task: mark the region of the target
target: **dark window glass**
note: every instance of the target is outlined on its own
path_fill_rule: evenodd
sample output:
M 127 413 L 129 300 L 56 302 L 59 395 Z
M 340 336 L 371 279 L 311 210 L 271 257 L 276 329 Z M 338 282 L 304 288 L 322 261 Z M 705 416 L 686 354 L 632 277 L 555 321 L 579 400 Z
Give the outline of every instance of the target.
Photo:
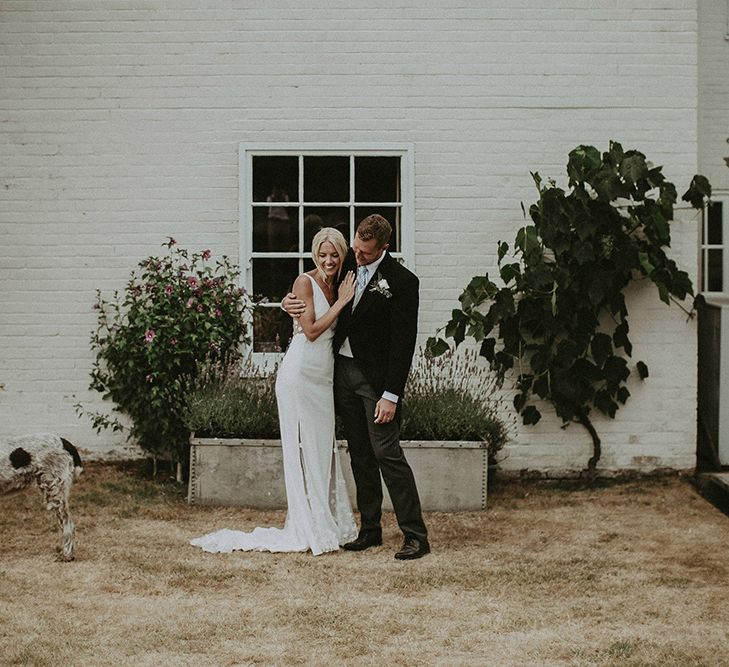
M 708 244 L 713 245 L 721 245 L 723 236 L 722 230 L 723 202 L 717 201 L 709 204 L 708 209 Z
M 723 291 L 723 251 L 720 249 L 709 249 L 707 252 L 707 287 L 709 292 L 719 292 Z
M 261 307 L 255 310 L 253 321 L 253 328 L 254 352 L 284 352 L 288 346 L 292 335 L 292 318 L 278 307 Z
M 315 157 L 304 157 L 304 199 L 308 202 L 332 202 L 349 201 L 349 179 L 349 157 L 329 156 Z
M 349 208 L 343 207 L 305 207 L 304 212 L 304 251 L 307 252 L 311 250 L 311 246 L 314 235 L 321 229 L 325 227 L 332 227 L 338 229 L 348 241 L 349 233 Z
M 400 157 L 355 157 L 355 200 L 359 202 L 400 202 Z
M 298 207 L 287 208 L 271 207 L 253 207 L 253 251 L 258 252 L 299 252 L 298 237 Z
M 372 214 L 379 214 L 386 218 L 392 227 L 392 234 L 389 243 L 389 252 L 400 252 L 401 248 L 401 231 L 400 208 L 390 207 L 355 207 L 355 229 L 357 228 L 362 219 Z
M 298 202 L 298 156 L 258 156 L 252 158 L 253 172 L 253 202 Z
M 259 307 L 253 317 L 253 348 L 255 352 L 280 352 L 285 350 L 291 338 L 292 319 L 276 306 L 291 287 L 300 270 L 309 271 L 315 267 L 309 255 L 314 235 L 324 226 L 339 229 L 350 245 L 350 219 L 354 215 L 355 228 L 364 217 L 377 212 L 388 219 L 394 230 L 389 242 L 391 252 L 401 252 L 401 208 L 397 206 L 377 206 L 386 203 L 400 204 L 401 200 L 401 157 L 304 156 L 280 155 L 275 156 L 253 156 L 252 161 L 252 183 L 253 205 L 250 210 L 252 223 L 252 251 L 258 253 L 266 253 L 266 257 L 252 259 L 253 295 L 267 298 L 268 305 Z M 293 259 L 271 257 L 274 253 L 303 253 L 303 257 Z M 299 235 L 299 220 L 303 215 L 303 234 Z M 361 203 L 353 212 L 349 204 L 353 201 Z M 311 206 L 319 202 L 332 205 Z M 298 188 L 300 179 L 303 183 L 303 191 Z M 303 163 L 303 175 L 298 169 Z M 354 174 L 349 170 L 354 164 Z
M 279 302 L 290 291 L 294 281 L 299 274 L 299 259 L 252 259 L 253 271 L 253 295 L 266 297 L 272 302 Z

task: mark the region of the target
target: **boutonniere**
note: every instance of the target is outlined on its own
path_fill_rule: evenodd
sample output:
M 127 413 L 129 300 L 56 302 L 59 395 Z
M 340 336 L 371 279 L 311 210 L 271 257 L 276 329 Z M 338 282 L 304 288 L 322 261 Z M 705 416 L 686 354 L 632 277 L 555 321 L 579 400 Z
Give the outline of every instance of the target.
M 380 273 L 378 272 L 369 291 L 372 292 L 377 292 L 381 294 L 388 299 L 392 297 L 392 294 L 389 289 L 389 285 L 386 279 L 382 277 Z

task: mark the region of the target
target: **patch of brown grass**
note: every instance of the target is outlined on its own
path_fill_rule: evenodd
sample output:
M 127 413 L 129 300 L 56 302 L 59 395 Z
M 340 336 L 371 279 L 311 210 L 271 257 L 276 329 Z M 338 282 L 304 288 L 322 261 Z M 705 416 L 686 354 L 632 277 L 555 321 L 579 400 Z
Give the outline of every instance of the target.
M 588 487 L 511 484 L 494 488 L 487 512 L 428 515 L 433 553 L 420 561 L 402 563 L 392 559 L 401 539 L 392 515 L 385 516 L 385 545 L 360 554 L 345 552 L 327 555 L 244 553 L 212 556 L 188 545 L 189 538 L 224 526 L 249 529 L 257 525 L 283 525 L 284 513 L 231 508 L 189 508 L 178 485 L 146 481 L 137 466 L 91 464 L 75 487 L 72 502 L 78 529 L 77 561 L 70 564 L 54 563 L 55 527 L 34 489 L 0 499 L 0 662 L 4 665 L 269 665 L 273 664 L 608 665 L 724 665 L 729 619 L 729 519 L 700 498 L 686 481 L 667 479 Z

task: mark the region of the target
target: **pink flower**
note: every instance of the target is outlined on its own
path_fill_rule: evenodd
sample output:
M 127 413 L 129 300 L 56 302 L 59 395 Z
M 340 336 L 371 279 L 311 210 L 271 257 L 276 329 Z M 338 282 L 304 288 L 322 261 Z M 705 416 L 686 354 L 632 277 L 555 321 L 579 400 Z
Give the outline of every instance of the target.
M 187 282 L 188 284 L 191 288 L 195 288 L 198 286 L 198 282 L 196 278 L 191 276 L 187 278 Z
M 155 339 L 156 335 L 155 331 L 152 329 L 150 329 L 146 331 L 145 336 L 145 342 L 148 344 L 152 342 Z
M 198 312 L 203 312 L 204 310 L 204 308 L 202 304 L 198 304 L 197 309 Z
M 242 287 L 238 289 L 238 294 L 241 295 L 245 295 L 247 292 L 246 288 Z
M 148 374 L 145 378 L 148 383 L 152 383 L 154 379 L 154 377 L 152 374 Z
M 171 285 L 166 285 L 164 289 L 165 294 L 169 296 L 170 295 L 173 293 L 173 289 Z
M 178 344 L 178 340 L 176 337 L 172 337 L 170 340 L 170 345 L 175 346 Z
M 211 255 L 211 251 L 208 249 L 207 249 L 202 252 L 202 258 L 203 260 L 207 260 L 210 259 Z
M 188 309 L 192 307 L 194 303 L 194 299 L 191 297 L 187 299 L 186 306 Z
M 177 244 L 176 240 L 172 237 L 168 237 L 168 247 L 171 247 Z
M 214 312 L 214 316 L 217 317 L 221 317 L 222 315 L 221 309 L 215 308 Z

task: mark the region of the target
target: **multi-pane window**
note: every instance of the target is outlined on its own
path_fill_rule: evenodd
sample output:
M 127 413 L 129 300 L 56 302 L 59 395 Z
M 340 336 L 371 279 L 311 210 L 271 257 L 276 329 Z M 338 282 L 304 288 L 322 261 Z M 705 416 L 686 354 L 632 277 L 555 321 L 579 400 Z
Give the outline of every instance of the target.
M 701 282 L 701 290 L 705 293 L 722 293 L 729 292 L 729 254 L 727 246 L 729 230 L 729 195 L 715 195 L 705 210 L 703 218 L 701 241 L 701 265 L 702 269 Z
M 254 295 L 264 297 L 265 301 L 253 318 L 253 352 L 279 352 L 286 348 L 292 332 L 292 321 L 278 306 L 298 275 L 313 268 L 311 244 L 315 233 L 324 226 L 338 228 L 350 244 L 360 220 L 373 213 L 385 216 L 393 227 L 389 251 L 401 261 L 410 262 L 412 250 L 412 231 L 411 152 L 406 148 L 383 150 L 275 150 L 241 146 L 241 176 L 242 257 L 247 289 Z

